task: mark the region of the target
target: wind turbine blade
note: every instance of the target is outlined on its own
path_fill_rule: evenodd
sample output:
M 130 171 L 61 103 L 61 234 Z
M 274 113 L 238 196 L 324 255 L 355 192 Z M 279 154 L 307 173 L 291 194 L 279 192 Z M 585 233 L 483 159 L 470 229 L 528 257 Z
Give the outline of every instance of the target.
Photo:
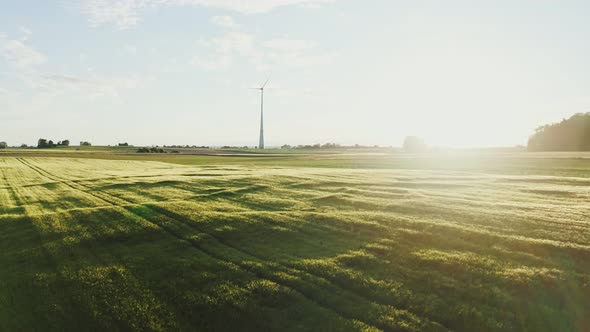
M 264 88 L 267 84 L 269 80 L 269 77 L 262 86 L 262 89 L 264 89 Z

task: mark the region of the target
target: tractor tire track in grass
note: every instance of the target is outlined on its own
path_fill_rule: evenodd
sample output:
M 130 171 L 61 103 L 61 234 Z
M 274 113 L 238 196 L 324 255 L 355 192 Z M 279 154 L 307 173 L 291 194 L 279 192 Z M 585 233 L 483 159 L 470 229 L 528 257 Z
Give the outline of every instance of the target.
M 183 233 L 192 233 L 193 229 L 185 224 L 185 222 L 172 218 L 164 214 L 156 215 L 156 211 L 148 206 L 131 202 L 104 192 L 94 192 L 89 188 L 79 183 L 63 182 L 70 188 L 92 196 L 110 205 L 123 208 L 137 217 L 159 227 L 167 233 L 179 240 L 186 242 L 196 249 L 211 257 L 220 261 L 229 263 L 260 278 L 272 281 L 294 291 L 309 301 L 324 309 L 334 313 L 343 318 L 359 322 L 369 328 L 379 327 L 386 330 L 395 330 L 391 327 L 383 324 L 371 324 L 365 321 L 362 315 L 348 315 L 340 310 L 325 305 L 317 301 L 314 291 L 320 291 L 321 289 L 317 288 L 309 292 L 303 292 L 292 285 L 284 282 L 296 277 L 281 270 L 282 274 L 286 274 L 286 278 L 280 278 L 275 274 L 260 268 L 259 264 L 263 264 L 265 262 L 255 262 L 255 264 L 250 264 L 246 263 L 242 260 L 231 259 L 223 255 L 217 253 L 194 240 L 183 235 Z M 64 181 L 64 180 L 20 158 L 19 161 L 41 175 L 55 181 Z M 233 253 L 229 256 L 238 256 L 251 261 L 253 257 L 247 257 L 248 254 L 223 244 L 206 232 L 201 234 L 209 237 L 220 244 L 238 252 L 240 254 Z M 144 209 L 143 214 L 141 209 Z
M 216 310 L 225 313 L 217 318 L 222 324 L 238 311 L 251 315 L 238 320 L 246 330 L 252 321 L 285 322 L 274 326 L 301 328 L 334 327 L 346 321 L 350 330 L 368 327 L 353 319 L 358 316 L 375 327 L 392 330 L 433 330 L 430 321 L 458 331 L 500 331 L 523 330 L 548 331 L 585 331 L 590 324 L 587 316 L 590 279 L 588 260 L 590 233 L 586 231 L 589 191 L 581 185 L 574 187 L 567 175 L 551 178 L 509 176 L 523 181 L 503 181 L 507 177 L 488 173 L 458 177 L 454 173 L 435 170 L 351 170 L 260 167 L 256 169 L 244 165 L 231 170 L 220 167 L 216 178 L 190 178 L 183 176 L 206 168 L 186 168 L 148 162 L 26 158 L 21 166 L 17 160 L 0 160 L 0 170 L 7 175 L 35 226 L 21 227 L 11 221 L 14 204 L 9 188 L 0 191 L 0 217 L 4 232 L 0 248 L 7 248 L 0 260 L 19 273 L 25 272 L 17 261 L 33 243 L 31 231 L 36 231 L 68 277 L 75 293 L 79 272 L 92 271 L 96 260 L 88 248 L 108 260 L 111 249 L 123 269 L 130 269 L 182 318 L 193 312 L 210 322 Z M 0 302 L 20 293 L 8 289 L 23 284 L 11 277 L 3 284 L 6 294 L 0 293 Z M 122 294 L 120 298 L 139 299 L 124 291 L 132 285 L 121 283 L 109 288 Z M 80 305 L 97 304 L 87 284 Z M 60 176 L 71 181 L 27 187 Z M 202 325 L 193 319 L 183 321 L 186 330 Z M 249 288 L 250 281 L 263 282 L 265 291 Z M 265 311 L 269 303 L 280 305 L 279 311 Z M 203 289 L 200 274 L 218 282 L 207 281 Z M 62 320 L 67 328 L 74 328 L 74 320 Z M 47 287 L 31 297 L 46 297 Z M 420 324 L 399 313 L 417 316 Z M 218 284 L 231 293 L 218 293 Z M 224 298 L 229 306 L 216 307 Z M 90 211 L 73 211 L 90 205 Z M 19 245 L 18 239 L 28 240 L 28 244 Z M 65 313 L 77 313 L 73 307 Z M 38 168 L 27 169 L 25 163 Z M 268 293 L 271 288 L 281 292 Z
M 258 255 L 248 250 L 235 246 L 215 235 L 200 228 L 196 224 L 183 216 L 157 205 L 151 204 L 147 207 L 184 224 L 224 246 L 233 249 L 252 263 L 242 266 L 276 282 L 285 284 L 295 289 L 325 306 L 332 308 L 347 317 L 367 317 L 376 326 L 388 330 L 400 329 L 397 323 L 405 324 L 409 323 L 416 325 L 424 324 L 423 328 L 430 330 L 446 330 L 443 326 L 436 322 L 430 321 L 424 317 L 419 317 L 407 310 L 394 308 L 391 304 L 376 303 L 376 299 L 368 298 L 360 292 L 356 292 L 350 289 L 342 287 L 330 279 L 292 265 L 286 264 L 276 260 L 271 261 L 266 257 Z M 387 324 L 384 320 L 385 316 L 395 316 L 401 321 Z M 322 293 L 331 295 L 323 298 Z
M 15 203 L 15 207 L 10 211 L 16 214 L 24 214 L 25 212 L 24 202 L 22 201 L 13 185 L 11 183 L 8 179 L 8 178 L 5 172 L 3 175 L 4 179 L 8 185 L 7 186 L 10 197 L 14 202 Z
M 120 206 L 133 213 L 148 221 L 156 223 L 177 238 L 185 240 L 195 245 L 195 240 L 184 235 L 196 231 L 216 242 L 220 245 L 234 251 L 226 256 L 222 256 L 197 243 L 199 249 L 218 259 L 231 262 L 265 279 L 269 279 L 297 291 L 320 306 L 326 306 L 346 318 L 362 321 L 361 317 L 370 317 L 374 325 L 384 329 L 396 329 L 397 321 L 385 317 L 392 316 L 402 320 L 401 324 L 419 325 L 420 319 L 431 328 L 444 329 L 440 324 L 429 321 L 423 317 L 418 318 L 412 313 L 403 309 L 396 309 L 390 304 L 374 303 L 375 299 L 368 299 L 359 292 L 354 292 L 349 289 L 342 288 L 328 279 L 318 275 L 276 262 L 269 263 L 265 257 L 257 256 L 251 252 L 241 249 L 198 227 L 194 223 L 179 215 L 155 205 L 138 204 L 102 191 L 94 192 L 86 186 L 76 183 L 77 189 L 95 196 L 113 205 Z M 337 299 L 330 299 L 330 295 L 326 297 L 319 296 L 328 289 L 328 293 L 339 294 Z M 180 232 L 172 229 L 171 224 L 180 224 L 184 226 Z M 165 216 L 171 220 L 164 225 L 161 220 L 155 221 L 160 216 Z M 359 312 L 359 303 L 364 303 L 364 308 L 369 308 L 367 312 Z M 243 260 L 236 260 L 235 257 L 241 257 L 255 264 L 244 264 Z M 270 272 L 261 265 L 266 265 L 279 273 Z M 139 212 L 138 207 L 142 207 L 149 210 L 143 213 Z M 301 282 L 295 282 L 299 279 L 305 280 Z M 228 251 L 222 249 L 221 252 Z M 290 276 L 285 278 L 280 276 Z
M 199 249 L 223 261 L 230 261 L 264 279 L 268 279 L 296 290 L 315 302 L 322 301 L 321 305 L 331 308 L 343 316 L 358 320 L 362 317 L 368 317 L 375 316 L 374 312 L 381 312 L 385 315 L 392 312 L 399 316 L 403 316 L 414 323 L 418 323 L 418 318 L 412 313 L 403 309 L 396 309 L 390 304 L 374 304 L 375 299 L 366 298 L 361 292 L 354 292 L 349 289 L 342 288 L 328 279 L 293 266 L 289 266 L 277 261 L 270 262 L 266 257 L 258 256 L 252 252 L 239 248 L 200 228 L 193 222 L 180 215 L 154 204 L 137 204 L 120 197 L 101 191 L 101 198 L 103 194 L 107 196 L 107 200 L 121 206 L 125 206 L 127 210 L 149 221 L 154 222 L 154 218 L 165 217 L 183 225 L 185 231 L 177 232 L 171 229 L 166 229 L 175 236 L 186 240 L 186 236 L 181 234 L 189 234 L 195 231 L 220 245 L 235 251 L 226 256 L 222 256 L 200 244 L 196 243 Z M 333 294 L 343 294 L 340 298 L 332 300 L 317 296 L 324 291 Z M 380 317 L 372 317 L 372 320 L 376 321 L 376 325 L 384 329 L 396 328 L 389 324 L 379 323 Z M 419 317 L 431 328 L 444 329 L 440 324 L 429 321 L 423 317 Z M 363 303 L 365 307 L 371 308 L 370 312 L 358 313 L 358 303 Z M 305 281 L 297 282 L 290 278 L 280 278 L 278 274 L 295 277 Z M 254 264 L 245 264 L 233 257 L 242 257 L 250 262 L 254 260 Z M 261 265 L 266 265 L 276 272 L 270 272 Z M 84 191 L 87 192 L 91 189 L 82 185 Z M 194 238 L 189 238 L 188 242 L 195 243 Z M 243 191 L 249 192 L 253 189 L 249 187 Z M 138 207 L 144 209 L 143 213 L 138 211 Z M 343 307 L 342 303 L 348 303 L 348 307 Z M 201 239 L 197 241 L 208 242 Z M 157 224 L 162 225 L 160 220 Z M 209 240 L 209 245 L 213 245 Z
M 113 312 L 111 307 L 102 307 L 107 316 L 100 318 L 95 315 L 104 315 L 91 306 L 99 305 L 93 301 L 99 301 L 104 294 L 98 293 L 96 281 L 95 268 L 102 269 L 102 273 L 109 273 L 110 282 L 103 287 L 112 287 L 113 278 L 124 283 L 123 292 L 104 300 L 144 306 L 144 310 L 155 310 L 162 307 L 162 303 L 157 303 L 151 290 L 142 285 L 140 278 L 129 269 L 121 270 L 122 262 L 113 252 L 108 251 L 98 254 L 93 246 L 78 246 L 75 252 L 66 246 L 62 248 L 54 248 L 50 251 L 38 233 L 38 241 L 46 261 L 49 262 L 56 277 L 54 288 L 60 286 L 60 290 L 67 293 L 68 307 L 77 308 L 78 315 L 74 315 L 75 319 L 83 321 L 95 321 L 95 329 L 100 330 L 108 329 L 127 330 L 138 330 L 140 327 L 157 330 L 172 329 L 173 325 L 168 324 L 171 320 L 165 321 L 164 317 L 168 317 L 172 314 L 165 309 L 160 309 L 159 315 L 149 315 L 143 318 L 133 317 L 133 321 L 121 320 L 120 314 L 125 315 L 127 309 L 134 310 L 134 306 Z M 18 160 L 24 165 L 44 178 L 53 179 L 76 191 L 80 190 L 69 184 L 68 181 L 57 177 L 23 160 Z M 69 253 L 69 258 L 78 257 L 85 262 L 91 261 L 99 265 L 90 265 L 74 263 L 73 266 L 63 265 L 56 257 L 56 252 Z M 99 243 L 100 239 L 95 237 L 93 232 L 86 232 L 83 241 L 91 243 Z M 82 282 L 91 282 L 92 288 L 71 288 Z M 77 279 L 87 273 L 91 279 L 83 281 Z M 83 300 L 83 296 L 91 296 L 92 301 Z M 110 209 L 118 207 L 105 201 Z M 78 329 L 89 328 L 81 325 Z M 89 194 L 83 191 L 82 194 Z M 62 268 L 58 268 L 61 264 Z
M 216 244 L 227 247 L 234 251 L 226 256 L 222 256 L 202 245 L 198 244 L 198 248 L 221 260 L 230 261 L 262 278 L 271 280 L 294 289 L 316 302 L 321 301 L 321 306 L 327 306 L 345 317 L 354 317 L 358 320 L 362 317 L 371 317 L 373 312 L 382 312 L 387 316 L 387 311 L 391 311 L 410 320 L 418 319 L 410 311 L 394 308 L 391 303 L 374 303 L 376 299 L 367 298 L 364 294 L 343 288 L 336 283 L 319 275 L 302 270 L 294 265 L 289 265 L 276 261 L 269 262 L 267 257 L 259 256 L 252 252 L 236 246 L 205 230 L 187 218 L 155 204 L 144 204 L 140 205 L 117 196 L 101 192 L 101 194 L 107 195 L 109 201 L 120 201 L 115 204 L 126 206 L 125 208 L 135 214 L 141 213 L 136 207 L 140 206 L 145 209 L 141 217 L 150 221 L 158 217 L 156 213 L 183 225 L 184 232 L 176 232 L 170 229 L 168 231 L 173 232 L 176 237 L 186 239 L 185 235 L 197 231 L 201 235 L 207 237 L 209 241 L 198 240 L 211 245 L 210 240 L 217 242 Z M 323 292 L 334 294 L 341 294 L 339 298 L 331 300 L 329 297 L 323 298 L 317 295 Z M 429 321 L 423 317 L 419 317 L 432 328 L 444 329 L 439 324 Z M 373 308 L 368 312 L 358 313 L 358 307 L 361 302 L 365 308 Z M 280 278 L 278 274 L 297 277 L 303 282 L 294 281 L 290 278 Z M 255 264 L 244 264 L 233 257 L 241 257 Z M 390 329 L 391 325 L 375 323 L 381 328 Z M 195 239 L 189 238 L 190 243 L 195 243 Z M 379 321 L 379 317 L 373 317 L 374 321 Z M 267 269 L 259 264 L 268 265 Z M 85 192 L 91 189 L 84 187 Z M 269 273 L 268 268 L 275 271 Z M 342 305 L 348 302 L 348 306 Z M 247 188 L 248 192 L 252 188 Z
M 146 206 L 147 213 L 142 213 L 135 207 L 144 205 L 136 204 L 104 192 L 91 192 L 90 188 L 84 186 L 76 182 L 76 185 L 70 184 L 66 184 L 71 188 L 91 195 L 113 206 L 121 206 L 138 217 L 151 223 L 158 226 L 172 236 L 180 240 L 188 242 L 191 246 L 203 252 L 213 258 L 223 262 L 229 262 L 236 266 L 253 274 L 262 279 L 268 279 L 296 291 L 310 301 L 323 308 L 336 313 L 344 318 L 356 320 L 370 327 L 371 325 L 355 317 L 348 317 L 330 307 L 326 307 L 322 305 L 297 289 L 284 284 L 275 277 L 271 279 L 264 276 L 269 273 L 260 274 L 260 270 L 248 264 L 226 257 L 206 248 L 197 242 L 191 239 L 187 239 L 182 233 L 191 233 L 191 230 L 184 222 L 170 218 L 164 215 L 159 216 L 155 215 L 153 210 Z M 32 168 L 45 177 L 52 179 L 57 179 L 59 178 L 21 159 L 18 159 L 24 164 Z M 186 230 L 183 232 L 174 230 L 178 224 L 182 225 L 179 230 Z
M 46 272 L 55 276 L 54 284 L 62 286 L 67 285 L 67 279 L 62 270 L 58 268 L 60 264 L 43 240 L 40 231 L 35 229 L 35 222 L 32 216 L 29 216 L 25 203 L 18 194 L 17 191 L 8 179 L 5 173 L 4 178 L 11 189 L 12 197 L 18 207 L 22 209 L 23 219 L 11 222 L 23 223 L 26 224 L 32 234 L 32 238 L 33 242 L 36 246 L 34 250 L 38 251 L 41 257 L 39 267 Z M 65 302 L 62 302 L 58 305 L 64 305 L 77 311 L 76 314 L 69 317 L 59 317 L 53 316 L 52 320 L 47 322 L 46 329 L 51 330 L 56 321 L 68 319 L 72 323 L 82 328 L 81 322 L 88 318 L 86 313 L 82 310 L 79 311 L 74 299 L 75 295 L 73 291 L 66 287 L 62 287 L 59 292 L 66 293 Z M 41 290 L 33 282 L 33 286 L 28 284 L 24 287 L 32 291 L 31 297 L 39 297 L 38 301 L 42 302 L 47 299 L 41 297 L 36 291 Z M 19 323 L 19 329 L 26 325 L 27 323 Z M 27 260 L 35 259 L 32 257 L 28 257 Z M 27 282 L 24 280 L 19 280 L 19 282 Z M 51 304 L 55 306 L 59 304 Z
M 82 191 L 88 193 L 93 192 L 97 194 L 100 194 L 103 200 L 107 199 L 114 205 L 122 206 L 126 206 L 126 210 L 134 207 L 138 207 L 142 206 L 126 200 L 101 191 L 97 192 L 87 187 L 82 186 L 82 188 L 76 188 Z M 187 221 L 184 216 L 180 215 L 174 215 L 170 216 L 170 213 L 176 214 L 170 211 L 158 211 L 160 214 L 168 212 L 169 217 L 175 220 L 174 224 L 181 222 L 183 222 L 189 226 L 196 227 L 195 222 Z M 312 289 L 312 294 L 309 296 L 317 296 L 315 290 L 319 290 L 318 294 L 320 292 L 327 287 L 321 283 L 326 283 L 326 279 L 321 277 L 320 276 L 320 281 L 314 280 L 315 283 L 312 285 L 319 285 L 318 289 Z M 282 268 L 286 270 L 287 275 L 300 274 L 304 272 L 298 270 L 294 271 L 288 267 L 283 266 Z M 154 218 L 157 218 L 152 208 L 152 210 L 148 210 L 145 214 L 144 219 Z M 178 236 L 186 238 L 186 234 L 191 234 L 190 230 L 186 231 L 182 231 L 177 234 L 177 238 Z M 262 264 L 266 263 L 268 260 L 263 257 L 256 257 L 258 261 L 262 261 Z M 240 257 L 240 255 L 231 254 L 232 260 L 236 257 Z M 252 256 L 250 252 L 245 252 L 242 250 L 243 254 Z M 380 312 L 376 309 L 374 309 L 369 312 Z M 330 292 L 334 293 L 338 293 L 338 289 Z M 364 313 L 359 316 L 364 317 L 368 317 Z M 263 270 L 262 272 L 267 273 L 264 271 L 264 267 L 257 267 Z M 381 297 L 381 301 L 377 300 L 372 301 L 379 302 L 384 301 Z M 342 301 L 338 301 L 336 305 L 340 305 Z M 277 269 L 276 267 L 268 265 L 271 267 L 269 268 Z M 307 277 L 306 282 L 309 281 L 309 276 L 304 276 Z M 301 286 L 297 285 L 293 287 L 301 288 Z M 362 289 L 357 291 L 362 294 Z M 234 249 L 240 250 L 234 246 L 233 250 Z M 200 229 L 200 233 L 203 233 L 202 229 Z M 251 257 L 246 257 L 246 258 L 251 260 Z M 228 243 L 220 243 L 223 244 L 228 245 Z M 227 258 L 223 258 L 221 259 L 227 260 Z M 353 302 L 360 302 L 358 301 L 350 301 Z M 101 194 L 107 195 L 106 197 Z M 192 241 L 195 240 L 188 238 Z M 153 203 L 151 206 L 153 209 Z M 210 236 L 212 234 L 206 234 Z M 220 252 L 224 252 L 221 249 Z M 213 253 L 217 253 L 214 250 Z M 140 211 L 141 214 L 141 210 L 135 210 Z M 152 219 L 152 223 L 154 220 Z M 218 241 L 221 239 L 217 239 Z M 326 300 L 330 300 L 329 298 Z M 346 290 L 350 291 L 349 289 Z

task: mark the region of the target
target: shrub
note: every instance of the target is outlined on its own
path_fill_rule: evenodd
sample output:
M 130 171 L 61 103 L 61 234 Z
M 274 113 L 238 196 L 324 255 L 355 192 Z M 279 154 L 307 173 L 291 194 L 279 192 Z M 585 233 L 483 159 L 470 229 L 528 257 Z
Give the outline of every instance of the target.
M 413 136 L 409 136 L 405 138 L 403 145 L 405 152 L 424 152 L 427 150 L 427 146 L 419 137 Z

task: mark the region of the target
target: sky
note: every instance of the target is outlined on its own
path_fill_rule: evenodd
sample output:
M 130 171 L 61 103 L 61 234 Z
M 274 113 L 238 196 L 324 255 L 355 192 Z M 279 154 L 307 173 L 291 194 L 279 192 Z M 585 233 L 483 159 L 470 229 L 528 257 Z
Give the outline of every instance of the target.
M 265 137 L 267 146 L 327 143 L 400 146 L 406 136 L 420 136 L 430 146 L 461 147 L 485 147 L 524 145 L 537 126 L 558 121 L 579 112 L 590 112 L 590 1 L 558 0 L 445 0 L 45 0 L 0 0 L 0 140 L 12 145 L 35 144 L 38 138 L 109 145 L 125 142 L 136 145 L 258 145 L 260 94 L 252 89 L 270 78 L 265 95 Z

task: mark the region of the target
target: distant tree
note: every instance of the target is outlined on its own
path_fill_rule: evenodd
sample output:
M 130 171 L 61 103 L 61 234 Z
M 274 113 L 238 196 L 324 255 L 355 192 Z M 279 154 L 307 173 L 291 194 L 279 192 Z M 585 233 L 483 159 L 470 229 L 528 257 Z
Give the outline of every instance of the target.
M 322 145 L 321 148 L 326 149 L 334 149 L 339 147 L 339 144 L 333 143 L 326 143 Z
M 70 142 L 70 141 L 66 139 L 67 140 L 65 140 L 58 142 L 58 144 L 56 145 L 61 146 L 69 146 Z
M 47 143 L 47 147 L 51 148 L 55 147 L 55 143 L 51 140 L 50 139 Z
M 81 141 L 80 144 L 80 146 L 91 146 L 91 143 L 86 141 Z
M 118 143 L 118 146 L 122 147 L 125 146 L 125 147 L 130 145 L 126 142 L 124 143 Z
M 403 148 L 405 152 L 424 152 L 427 150 L 427 146 L 419 137 L 413 136 L 410 136 L 406 137 L 403 144 Z
M 150 148 L 144 147 L 137 149 L 137 153 L 165 153 L 165 150 L 161 149 L 163 148 L 152 147 Z
M 529 139 L 527 147 L 529 151 L 590 151 L 590 113 L 578 113 L 567 119 L 563 119 L 561 122 L 538 127 L 533 135 Z
M 0 149 L 6 149 L 8 146 L 6 142 L 0 142 Z
M 285 144 L 281 146 L 281 149 L 291 149 L 292 147 L 291 145 Z
M 48 148 L 49 146 L 48 141 L 46 139 L 40 138 L 38 141 L 37 148 Z
M 28 145 L 26 144 L 22 144 L 21 143 L 20 148 L 28 148 Z

